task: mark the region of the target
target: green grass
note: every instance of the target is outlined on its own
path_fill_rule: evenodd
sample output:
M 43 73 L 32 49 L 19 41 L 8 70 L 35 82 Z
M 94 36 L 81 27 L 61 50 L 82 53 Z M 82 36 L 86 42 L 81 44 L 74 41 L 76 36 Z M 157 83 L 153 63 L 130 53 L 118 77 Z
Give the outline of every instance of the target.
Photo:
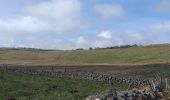
M 151 78 L 155 77 L 155 75 L 158 75 L 163 77 L 164 78 L 170 78 L 170 67 L 168 66 L 162 65 L 164 66 L 159 65 L 157 66 L 152 66 L 151 68 L 151 66 L 147 68 L 145 68 L 141 70 L 137 70 L 133 71 L 134 70 L 126 72 L 123 73 L 119 72 L 115 74 L 116 73 L 112 73 L 116 76 L 121 76 L 136 77 Z
M 106 64 L 146 64 L 165 63 L 170 62 L 170 45 L 159 45 L 157 46 L 140 47 L 121 49 L 116 49 L 100 50 L 96 50 L 88 51 L 90 50 L 78 51 L 34 51 L 14 50 L 0 50 L 0 64 L 17 64 L 34 65 L 55 64 L 53 65 L 60 64 Z
M 98 82 L 82 80 L 65 79 L 47 76 L 36 76 L 24 74 L 12 73 L 0 73 L 0 100 L 4 100 L 9 97 L 14 97 L 18 99 L 16 100 L 82 100 L 89 95 L 90 95 L 102 92 L 107 90 L 110 89 L 110 85 L 106 84 L 102 82 Z

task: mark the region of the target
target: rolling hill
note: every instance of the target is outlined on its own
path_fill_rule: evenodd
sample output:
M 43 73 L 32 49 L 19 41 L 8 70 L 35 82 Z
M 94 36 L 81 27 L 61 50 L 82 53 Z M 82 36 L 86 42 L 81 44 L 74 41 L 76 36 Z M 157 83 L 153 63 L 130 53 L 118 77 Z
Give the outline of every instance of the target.
M 170 61 L 170 45 L 152 45 L 148 46 L 143 46 L 127 48 L 110 49 L 94 50 L 68 50 L 62 51 L 48 50 L 38 50 L 14 49 L 0 49 L 0 64 L 28 65 L 72 65 L 76 64 L 80 65 L 85 64 L 89 65 L 94 64 L 101 64 L 108 65 L 112 64 L 117 65 L 138 64 L 150 64 L 169 63 Z

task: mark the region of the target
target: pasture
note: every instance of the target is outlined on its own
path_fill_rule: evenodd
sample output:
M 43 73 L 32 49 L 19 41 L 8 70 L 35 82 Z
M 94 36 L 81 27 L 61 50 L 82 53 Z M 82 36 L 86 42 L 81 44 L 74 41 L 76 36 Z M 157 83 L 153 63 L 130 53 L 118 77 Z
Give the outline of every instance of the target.
M 36 76 L 27 74 L 11 73 L 6 73 L 0 72 L 0 100 L 5 100 L 8 98 L 15 98 L 18 100 L 84 100 L 84 98 L 95 93 L 99 93 L 108 90 L 110 87 L 110 85 L 103 82 L 98 82 L 83 80 L 70 79 L 64 78 L 66 79 L 48 76 Z
M 124 81 L 126 82 L 130 80 L 133 83 L 137 85 L 148 85 L 143 83 L 147 79 L 154 78 L 155 74 L 159 74 L 163 77 L 170 78 L 170 66 L 169 62 L 170 56 L 170 45 L 157 45 L 155 46 L 148 46 L 125 48 L 114 49 L 94 50 L 73 50 L 61 51 L 39 50 L 26 50 L 22 49 L 18 50 L 0 49 L 0 67 L 2 67 L 0 74 L 0 100 L 3 100 L 9 98 L 15 98 L 18 100 L 57 100 L 84 100 L 87 96 L 96 94 L 104 92 L 109 90 L 112 86 L 107 81 L 116 81 L 121 82 L 117 83 L 114 83 L 114 87 L 119 91 L 126 90 L 131 83 L 126 84 L 120 84 Z M 69 69 L 67 73 L 65 73 L 65 69 Z M 100 79 L 102 81 L 96 81 Z M 127 77 L 131 77 L 130 79 Z
M 95 50 L 77 50 L 57 51 L 52 51 L 24 50 L 0 50 L 0 64 L 4 64 L 23 65 L 133 65 L 150 64 L 169 63 L 170 55 L 170 45 L 157 45 L 155 46 L 149 46 L 137 47 L 127 48 L 115 49 Z
M 169 78 L 169 65 L 161 65 L 139 66 L 138 69 L 132 69 L 135 68 L 134 66 L 123 69 L 121 66 L 114 66 L 112 70 L 110 66 L 107 66 L 103 67 L 104 71 L 103 72 L 100 70 L 96 70 L 96 72 L 92 72 L 92 70 L 97 69 L 101 69 L 103 68 L 101 66 L 97 68 L 98 67 L 90 67 L 93 69 L 87 68 L 89 69 L 85 71 L 81 65 L 80 68 L 66 67 L 65 68 L 61 67 L 54 68 L 49 66 L 45 67 L 36 66 L 32 67 L 20 66 L 9 66 L 5 65 L 1 65 L 0 70 L 1 70 L 0 75 L 0 80 L 1 78 L 0 85 L 0 93 L 1 93 L 0 97 L 3 98 L 7 98 L 14 97 L 18 99 L 16 100 L 30 100 L 28 99 L 37 100 L 44 100 L 48 98 L 50 100 L 56 100 L 54 99 L 61 100 L 70 100 L 67 98 L 70 98 L 74 100 L 82 100 L 86 97 L 90 95 L 94 95 L 99 93 L 99 94 L 103 92 L 104 93 L 109 90 L 112 89 L 111 84 L 107 84 L 111 82 L 112 82 L 117 91 L 123 91 L 128 89 L 130 84 L 131 84 L 131 88 L 130 89 L 134 87 L 141 87 L 146 86 L 151 83 L 148 83 L 147 79 L 153 79 L 158 72 L 161 76 Z M 113 71 L 108 73 L 108 69 Z M 123 92 L 119 92 L 121 96 Z M 164 94 L 168 97 L 169 94 Z M 88 67 L 90 66 L 85 66 Z

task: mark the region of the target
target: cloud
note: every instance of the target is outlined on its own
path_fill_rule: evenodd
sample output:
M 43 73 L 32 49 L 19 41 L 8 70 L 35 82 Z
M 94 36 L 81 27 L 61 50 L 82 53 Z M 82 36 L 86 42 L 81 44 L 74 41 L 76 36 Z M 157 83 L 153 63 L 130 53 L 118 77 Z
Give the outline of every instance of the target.
M 43 1 L 36 4 L 27 6 L 28 7 L 23 8 L 25 13 L 25 14 L 14 18 L 10 18 L 4 19 L 0 18 L 0 36 L 1 34 L 0 42 L 1 42 L 0 46 L 14 46 L 12 45 L 18 46 L 25 45 L 27 48 L 28 46 L 32 47 L 36 46 L 42 48 L 47 48 L 44 46 L 46 46 L 50 48 L 57 48 L 55 43 L 60 43 L 61 45 L 61 41 L 66 43 L 62 46 L 68 46 L 66 44 L 73 46 L 69 43 L 64 42 L 64 40 L 49 40 L 45 39 L 41 42 L 40 43 L 38 39 L 39 34 L 43 35 L 44 38 L 53 35 L 74 34 L 79 33 L 86 28 L 86 22 L 81 13 L 82 5 L 80 0 L 49 0 L 47 1 Z M 15 43 L 15 41 L 21 41 L 21 39 L 25 43 L 20 42 L 19 44 Z M 53 42 L 53 46 L 49 47 L 49 43 L 50 43 L 51 46 Z M 2 37 L 6 37 L 3 40 Z M 46 43 L 42 42 L 44 41 L 48 42 Z M 26 41 L 27 44 L 25 44 Z
M 102 38 L 106 39 L 110 39 L 112 36 L 111 37 L 111 32 L 109 31 L 103 31 L 96 36 Z
M 79 16 L 79 14 L 81 11 L 81 3 L 77 0 L 49 0 L 51 1 L 42 2 L 39 4 L 33 5 L 26 8 L 28 9 L 26 9 L 29 13 L 38 17 L 47 18 L 47 19 L 52 18 L 57 19 L 55 18 L 59 19 L 63 19 L 63 17 L 67 17 L 67 18 L 71 17 L 75 17 Z M 75 16 L 76 15 L 78 16 Z
M 81 36 L 79 38 L 78 36 L 78 40 L 77 38 L 75 45 L 76 43 L 76 48 L 81 48 L 79 47 L 84 48 L 88 48 L 92 45 L 91 41 Z
M 77 37 L 73 39 L 49 39 L 51 40 L 47 39 L 34 39 L 28 42 L 30 43 L 26 46 L 29 47 L 37 48 L 38 46 L 38 48 L 49 49 L 55 49 L 68 50 L 80 48 L 83 48 L 88 49 L 91 45 L 92 47 L 92 42 L 88 39 L 85 38 L 81 36 Z M 23 43 L 22 45 L 24 45 Z
M 3 47 L 10 47 L 14 45 L 14 40 L 11 38 L 4 36 L 6 35 L 1 35 L 0 38 L 0 46 Z
M 116 18 L 120 19 L 118 18 L 123 18 L 125 16 L 125 12 L 122 6 L 119 4 L 114 5 L 110 4 L 99 4 L 95 6 L 95 11 L 106 19 L 110 19 L 114 18 L 118 19 Z
M 135 44 L 148 44 L 161 43 L 165 43 L 170 42 L 169 38 L 170 36 L 170 21 L 166 20 L 168 21 L 159 22 L 155 23 L 151 23 L 151 24 L 145 27 L 141 30 L 133 30 L 132 32 L 128 32 L 128 30 L 121 31 L 111 30 L 107 30 L 99 32 L 96 36 L 95 43 L 92 45 L 99 47 L 104 47 L 118 45 Z
M 81 2 L 78 0 L 52 0 L 48 1 L 45 1 L 38 4 L 32 5 L 27 7 L 25 11 L 25 16 L 20 16 L 17 18 L 13 18 L 5 20 L 1 19 L 0 20 L 0 33 L 7 34 L 17 34 L 24 35 L 40 33 L 51 34 L 62 34 L 77 33 L 81 31 L 85 26 L 85 22 L 82 17 L 81 14 Z
M 160 33 L 165 34 L 163 33 L 170 34 L 170 21 L 164 21 L 166 22 L 162 22 L 154 23 L 152 24 L 150 29 L 151 31 L 156 33 Z
M 165 0 L 161 1 L 156 7 L 156 10 L 159 12 L 170 12 L 170 8 L 169 4 L 170 6 L 170 1 L 166 1 Z
M 78 0 L 53 0 L 49 1 L 43 2 L 42 3 L 34 5 L 27 7 L 26 11 L 27 11 L 29 15 L 33 16 L 39 19 L 47 24 L 48 27 L 49 25 L 48 33 L 62 34 L 75 33 L 79 32 L 81 30 L 85 27 L 85 22 L 82 17 L 81 14 L 81 2 Z
M 118 45 L 129 44 L 146 44 L 158 42 L 158 44 L 161 40 L 164 41 L 165 34 L 170 34 L 170 21 L 161 22 L 153 23 L 149 26 L 144 28 L 146 31 L 137 30 L 133 28 L 132 31 L 134 32 L 129 32 L 130 29 L 124 30 L 124 25 L 119 25 L 123 31 L 118 31 L 109 29 L 107 30 L 98 29 L 107 24 L 112 25 L 110 26 L 103 27 L 104 29 L 115 26 L 117 24 L 111 24 L 111 22 L 107 23 L 103 23 L 102 25 L 93 29 L 87 30 L 83 33 L 84 29 L 86 29 L 88 23 L 83 15 L 88 12 L 84 13 L 82 9 L 83 5 L 82 4 L 82 0 L 41 0 L 43 1 L 33 3 L 22 9 L 24 9 L 22 13 L 13 16 L 16 16 L 12 18 L 8 17 L 4 19 L 0 18 L 0 46 L 22 46 L 39 48 L 54 49 L 70 49 L 81 48 L 98 47 L 102 47 Z M 120 19 L 126 17 L 126 13 L 124 8 L 119 4 L 97 4 L 95 7 L 95 12 L 101 16 L 106 19 Z M 169 11 L 169 3 L 164 1 L 160 3 L 156 8 L 160 11 Z M 91 37 L 92 33 L 94 36 L 96 30 L 101 30 L 95 37 Z M 129 26 L 129 21 L 124 24 L 128 24 Z M 88 31 L 90 33 L 83 34 Z M 83 32 L 81 36 L 81 34 L 75 34 Z M 130 24 L 129 28 L 133 27 Z M 86 7 L 90 7 L 87 4 Z M 61 35 L 61 38 L 57 37 Z M 93 20 L 92 16 L 90 16 Z M 93 23 L 96 24 L 98 23 Z
M 113 46 L 130 44 L 146 44 L 153 43 L 156 41 L 156 37 L 155 40 L 150 39 L 156 36 L 154 36 L 154 35 L 137 32 L 127 33 L 126 31 L 122 32 L 119 32 L 107 30 L 105 31 L 103 31 L 96 36 L 97 37 L 94 46 L 101 47 Z M 109 38 L 107 37 L 109 34 Z M 106 38 L 103 37 L 107 36 L 106 37 Z M 102 39 L 101 37 L 102 35 Z
M 25 34 L 23 35 L 29 34 L 27 35 L 34 33 L 45 31 L 44 29 L 47 27 L 46 24 L 35 18 L 33 18 L 29 16 L 22 16 L 24 17 L 20 17 L 16 19 L 2 20 L 1 18 L 0 23 L 0 33 L 10 34 L 10 35 L 14 34 L 14 35 L 18 34 L 22 35 Z

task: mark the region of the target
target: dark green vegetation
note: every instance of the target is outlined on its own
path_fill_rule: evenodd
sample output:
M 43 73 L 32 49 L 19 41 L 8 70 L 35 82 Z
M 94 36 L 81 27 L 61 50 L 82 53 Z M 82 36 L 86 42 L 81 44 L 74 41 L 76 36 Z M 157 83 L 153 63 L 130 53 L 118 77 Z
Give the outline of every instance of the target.
M 102 82 L 97 82 L 84 80 L 64 79 L 55 77 L 45 76 L 37 76 L 25 74 L 11 73 L 2 73 L 1 71 L 0 76 L 0 100 L 5 100 L 6 98 L 13 97 L 17 98 L 17 100 L 84 100 L 85 97 L 98 93 L 109 90 L 110 89 L 110 85 Z M 122 85 L 119 85 L 117 84 L 118 89 L 122 90 L 123 89 L 127 89 L 127 87 Z
M 5 98 L 10 97 L 16 97 L 17 99 L 18 100 L 72 100 L 70 99 L 77 100 L 75 99 L 79 100 L 82 99 L 91 94 L 107 90 L 110 86 L 104 83 L 98 82 L 89 81 L 79 80 L 75 80 L 65 79 L 47 76 L 36 76 L 23 74 L 5 73 L 0 73 L 0 96 L 1 100 L 5 100 Z
M 123 76 L 136 77 L 151 78 L 155 77 L 156 74 L 158 74 L 158 75 L 163 77 L 164 78 L 170 78 L 170 64 L 158 64 L 154 65 L 145 65 L 145 68 L 139 69 L 140 67 L 133 68 L 135 69 L 127 72 L 122 72 L 124 73 L 119 72 L 116 74 L 113 75 L 119 76 Z

